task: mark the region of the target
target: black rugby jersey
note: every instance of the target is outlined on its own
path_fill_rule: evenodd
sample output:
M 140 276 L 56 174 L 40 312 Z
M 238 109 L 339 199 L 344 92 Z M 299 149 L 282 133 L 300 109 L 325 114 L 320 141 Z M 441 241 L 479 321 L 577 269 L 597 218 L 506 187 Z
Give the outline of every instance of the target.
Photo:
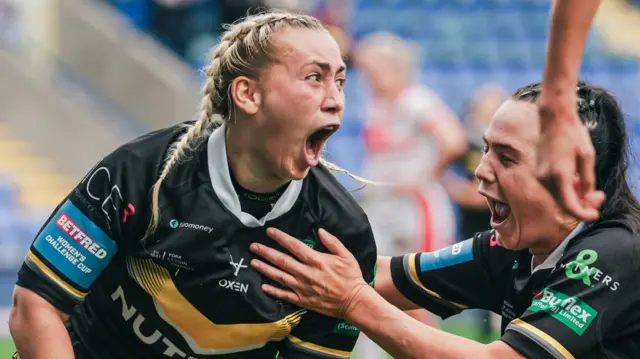
M 502 316 L 502 340 L 527 358 L 543 359 L 547 358 L 568 359 L 640 358 L 640 260 L 640 240 L 620 221 L 603 221 L 587 226 L 582 224 L 555 249 L 545 261 L 532 271 L 532 256 L 528 250 L 510 251 L 500 246 L 493 231 L 482 232 L 465 241 L 435 252 L 410 254 L 392 259 L 391 268 L 394 284 L 411 301 L 444 318 L 469 308 L 490 310 Z
M 376 247 L 366 215 L 330 172 L 321 166 L 312 168 L 304 180 L 291 182 L 266 216 L 259 220 L 241 211 L 240 201 L 231 182 L 225 147 L 224 126 L 216 130 L 172 170 L 162 186 L 160 198 L 161 218 L 159 227 L 152 236 L 142 241 L 150 220 L 150 193 L 168 148 L 185 128 L 176 126 L 149 134 L 121 147 L 98 163 L 55 211 L 36 238 L 19 273 L 18 285 L 32 290 L 71 316 L 67 325 L 78 359 L 91 358 L 275 358 L 278 352 L 286 359 L 327 358 L 348 358 L 358 336 L 358 330 L 344 321 L 310 312 L 268 296 L 260 288 L 267 279 L 249 266 L 253 255 L 248 249 L 251 242 L 275 245 L 265 234 L 267 225 L 280 228 L 320 251 L 326 251 L 317 236 L 317 229 L 324 228 L 338 236 L 358 260 L 366 280 L 373 281 Z

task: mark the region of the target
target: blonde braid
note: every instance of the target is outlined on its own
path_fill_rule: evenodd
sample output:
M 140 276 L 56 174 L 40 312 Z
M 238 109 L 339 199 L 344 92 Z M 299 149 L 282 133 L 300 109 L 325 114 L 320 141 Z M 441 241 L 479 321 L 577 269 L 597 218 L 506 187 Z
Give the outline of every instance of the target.
M 161 173 L 158 179 L 153 186 L 152 197 L 152 208 L 151 221 L 146 233 L 145 238 L 151 235 L 157 229 L 160 219 L 159 196 L 161 185 L 166 178 L 173 167 L 185 154 L 196 140 L 206 135 L 214 122 L 215 109 L 214 108 L 214 98 L 216 91 L 215 80 L 220 67 L 220 57 L 228 47 L 228 44 L 225 48 L 218 47 L 213 51 L 211 64 L 207 67 L 206 74 L 206 80 L 202 90 L 203 96 L 200 105 L 200 118 L 192 125 L 188 126 L 187 132 L 180 137 L 171 147 L 166 159 Z

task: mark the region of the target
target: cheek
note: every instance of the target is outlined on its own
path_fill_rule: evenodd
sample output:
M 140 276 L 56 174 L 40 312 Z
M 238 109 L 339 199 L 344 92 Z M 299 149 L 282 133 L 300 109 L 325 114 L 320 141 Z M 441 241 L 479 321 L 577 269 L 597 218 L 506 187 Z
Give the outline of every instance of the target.
M 554 223 L 557 216 L 557 205 L 549 193 L 538 181 L 532 174 L 514 174 L 510 180 L 513 185 L 505 189 L 505 195 L 509 202 L 520 233 L 520 239 L 524 242 L 528 242 L 532 239 L 543 235 L 545 231 L 555 228 L 553 225 L 541 225 L 541 223 Z
M 280 89 L 277 91 L 271 91 L 265 99 L 265 105 L 276 122 L 280 122 L 284 125 L 295 127 L 296 124 L 305 125 L 305 131 L 308 117 L 318 109 L 322 100 L 321 91 L 313 88 L 304 82 L 297 82 L 295 85 Z

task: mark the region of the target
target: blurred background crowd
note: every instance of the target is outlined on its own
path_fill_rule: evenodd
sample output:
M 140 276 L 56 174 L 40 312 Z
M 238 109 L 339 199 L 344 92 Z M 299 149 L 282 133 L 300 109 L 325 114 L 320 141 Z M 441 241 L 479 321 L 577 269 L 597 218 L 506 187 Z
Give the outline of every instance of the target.
M 515 88 L 541 80 L 547 34 L 550 2 L 546 0 L 0 0 L 0 237 L 0 338 L 7 337 L 6 317 L 16 273 L 33 238 L 52 209 L 96 161 L 122 143 L 148 131 L 190 119 L 198 105 L 198 92 L 209 48 L 216 45 L 223 26 L 260 9 L 276 7 L 312 14 L 324 22 L 340 44 L 349 66 L 346 91 L 347 105 L 341 128 L 330 141 L 326 153 L 328 159 L 371 180 L 398 183 L 392 188 L 363 187 L 347 177 L 339 177 L 366 209 L 376 233 L 380 254 L 389 255 L 441 248 L 488 228 L 489 213 L 483 198 L 476 194 L 474 170 L 482 154 L 482 133 L 496 110 Z M 582 78 L 609 89 L 618 97 L 627 115 L 636 154 L 640 148 L 640 0 L 607 0 L 602 4 L 585 50 Z M 496 338 L 495 319 L 485 313 L 474 313 L 442 322 L 416 311 L 417 318 L 480 341 Z M 379 350 L 363 341 L 359 348 L 359 358 L 375 358 Z M 629 174 L 637 194 L 640 187 L 640 165 L 634 161 Z

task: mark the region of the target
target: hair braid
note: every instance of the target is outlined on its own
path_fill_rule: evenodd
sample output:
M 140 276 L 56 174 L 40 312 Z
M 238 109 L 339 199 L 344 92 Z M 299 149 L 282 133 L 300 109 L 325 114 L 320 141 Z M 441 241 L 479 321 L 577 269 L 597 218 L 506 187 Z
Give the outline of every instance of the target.
M 188 126 L 188 130 L 171 146 L 159 177 L 153 186 L 152 195 L 152 209 L 150 225 L 147 230 L 145 237 L 149 236 L 157 229 L 160 219 L 160 214 L 159 195 L 161 186 L 171 170 L 191 147 L 196 140 L 206 135 L 214 122 L 215 109 L 214 108 L 214 96 L 216 95 L 215 76 L 219 71 L 221 54 L 227 49 L 223 47 L 224 49 L 216 48 L 213 53 L 213 59 L 206 71 L 206 80 L 202 90 L 203 96 L 200 104 L 199 119 L 193 124 Z

